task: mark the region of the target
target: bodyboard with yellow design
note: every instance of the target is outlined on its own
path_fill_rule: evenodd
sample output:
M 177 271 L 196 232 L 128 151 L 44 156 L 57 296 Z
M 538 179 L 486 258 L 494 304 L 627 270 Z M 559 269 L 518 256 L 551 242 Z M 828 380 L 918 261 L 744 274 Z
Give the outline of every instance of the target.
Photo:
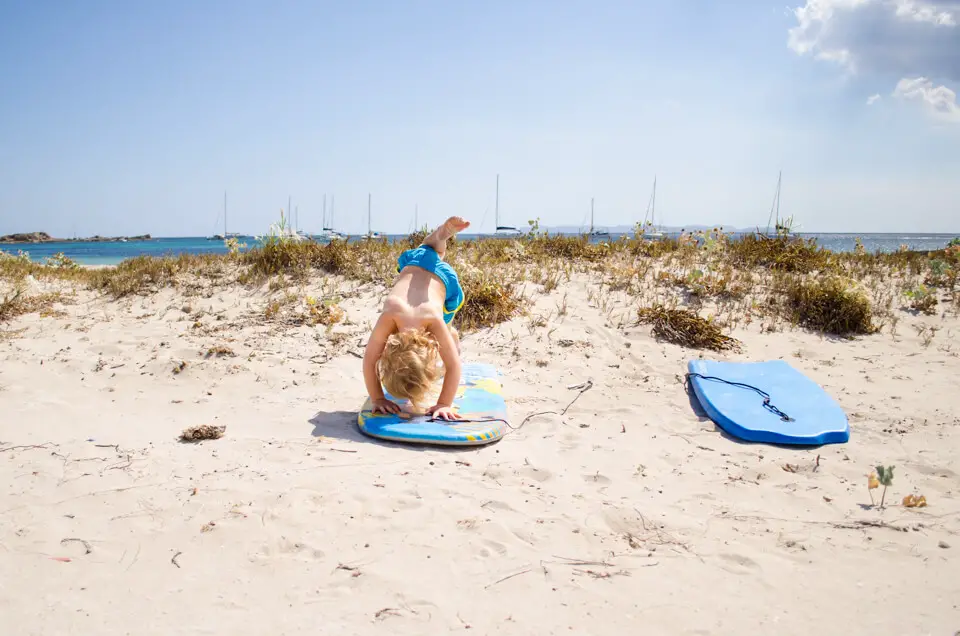
M 499 440 L 507 431 L 507 421 L 506 407 L 496 368 L 485 364 L 463 364 L 460 384 L 454 402 L 455 409 L 467 421 L 431 421 L 430 416 L 413 413 L 411 404 L 405 400 L 399 400 L 388 394 L 387 398 L 399 404 L 403 410 L 399 415 L 373 414 L 369 396 L 358 416 L 358 424 L 361 432 L 372 437 L 399 442 L 444 445 L 483 445 Z M 434 404 L 442 384 L 438 383 L 434 394 L 426 398 Z

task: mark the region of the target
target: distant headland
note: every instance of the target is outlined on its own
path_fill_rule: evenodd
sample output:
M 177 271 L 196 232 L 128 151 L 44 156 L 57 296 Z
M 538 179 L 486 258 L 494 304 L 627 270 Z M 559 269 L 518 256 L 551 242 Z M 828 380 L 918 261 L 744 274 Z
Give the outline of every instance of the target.
M 63 242 L 68 243 L 99 242 L 120 242 L 152 240 L 151 235 L 147 234 L 143 235 L 126 237 L 104 237 L 97 235 L 92 237 L 67 239 L 61 238 L 55 238 L 44 232 L 34 232 L 30 233 L 17 233 L 8 235 L 0 236 L 0 244 L 37 243 Z

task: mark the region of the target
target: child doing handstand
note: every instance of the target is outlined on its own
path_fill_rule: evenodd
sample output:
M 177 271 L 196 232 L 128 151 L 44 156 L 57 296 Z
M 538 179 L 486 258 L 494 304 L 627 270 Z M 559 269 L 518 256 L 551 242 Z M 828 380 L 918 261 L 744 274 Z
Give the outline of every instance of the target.
M 384 396 L 383 387 L 395 398 L 408 400 L 418 408 L 434 383 L 442 374 L 443 384 L 436 404 L 425 410 L 437 419 L 454 420 L 462 418 L 453 409 L 453 402 L 460 380 L 459 336 L 450 323 L 465 299 L 457 274 L 450 265 L 443 261 L 447 240 L 470 225 L 460 217 L 451 217 L 426 237 L 420 246 L 402 253 L 398 260 L 398 277 L 384 304 L 382 312 L 368 341 L 363 361 L 364 381 L 375 413 L 397 414 L 401 407 Z M 437 365 L 442 360 L 442 371 Z

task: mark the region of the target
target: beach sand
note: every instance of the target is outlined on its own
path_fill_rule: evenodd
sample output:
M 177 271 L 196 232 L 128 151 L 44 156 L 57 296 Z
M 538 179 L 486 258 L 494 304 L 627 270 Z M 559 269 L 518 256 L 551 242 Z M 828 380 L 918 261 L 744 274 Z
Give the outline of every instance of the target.
M 318 277 L 292 293 L 322 295 L 335 283 L 342 290 L 347 322 L 328 327 L 293 325 L 264 318 L 270 292 L 234 287 L 173 291 L 113 302 L 82 290 L 55 316 L 26 315 L 6 325 L 0 342 L 0 623 L 8 634 L 835 634 L 954 634 L 960 627 L 960 423 L 958 318 L 904 314 L 897 331 L 845 341 L 791 329 L 765 334 L 758 322 L 733 332 L 745 344 L 741 353 L 710 355 L 659 342 L 625 317 L 635 305 L 615 295 L 599 308 L 585 279 L 536 297 L 532 315 L 463 336 L 463 358 L 500 367 L 510 416 L 516 425 L 531 413 L 562 410 L 577 394 L 566 387 L 591 379 L 595 384 L 563 415 L 539 415 L 495 445 L 464 450 L 414 447 L 375 441 L 358 434 L 355 416 L 365 397 L 360 356 L 384 289 Z M 850 416 L 850 443 L 805 450 L 739 442 L 722 434 L 691 404 L 682 382 L 687 360 L 700 356 L 735 360 L 785 359 L 824 387 Z M 885 510 L 871 508 L 866 476 L 878 463 L 897 467 Z M 178 442 L 182 429 L 203 424 L 226 425 L 224 438 L 196 443 Z M 923 494 L 929 507 L 906 510 L 899 503 L 908 494 Z M 923 324 L 942 327 L 927 347 L 914 325 Z M 207 354 L 217 346 L 234 353 Z

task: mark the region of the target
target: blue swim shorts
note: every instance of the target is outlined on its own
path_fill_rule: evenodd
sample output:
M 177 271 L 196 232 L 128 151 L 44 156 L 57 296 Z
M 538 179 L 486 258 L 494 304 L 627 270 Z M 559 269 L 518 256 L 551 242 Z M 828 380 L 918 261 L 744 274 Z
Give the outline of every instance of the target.
M 446 287 L 446 295 L 443 310 L 443 316 L 445 323 L 449 324 L 465 302 L 465 296 L 456 273 L 450 265 L 443 261 L 432 247 L 426 245 L 422 245 L 414 249 L 408 250 L 402 253 L 398 260 L 397 272 L 402 271 L 404 267 L 410 265 L 419 267 L 437 276 Z

